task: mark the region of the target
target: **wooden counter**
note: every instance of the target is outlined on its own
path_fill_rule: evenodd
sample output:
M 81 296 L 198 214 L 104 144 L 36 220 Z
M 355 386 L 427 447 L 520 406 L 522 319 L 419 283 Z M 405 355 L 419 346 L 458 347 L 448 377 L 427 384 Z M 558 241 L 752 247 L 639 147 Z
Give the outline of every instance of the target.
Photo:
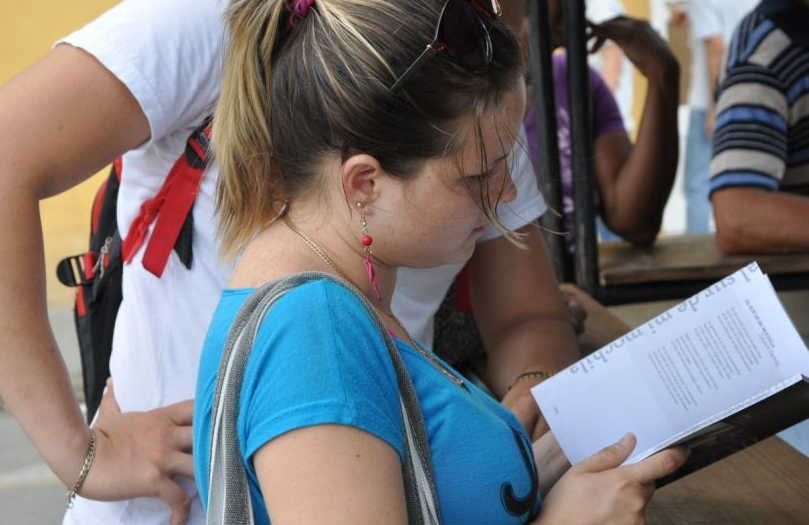
M 809 459 L 798 452 L 778 438 L 773 437 L 658 490 L 649 506 L 648 525 L 809 525 Z

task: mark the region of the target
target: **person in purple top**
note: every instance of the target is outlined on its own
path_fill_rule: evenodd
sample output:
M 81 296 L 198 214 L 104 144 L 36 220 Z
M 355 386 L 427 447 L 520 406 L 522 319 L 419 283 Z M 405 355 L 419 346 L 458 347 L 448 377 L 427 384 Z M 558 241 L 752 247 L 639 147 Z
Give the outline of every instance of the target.
M 568 247 L 572 252 L 574 244 L 572 234 L 575 230 L 573 222 L 574 203 L 573 194 L 573 181 L 571 155 L 572 151 L 570 115 L 567 86 L 567 67 L 565 52 L 558 52 L 553 55 L 552 62 L 556 104 L 557 134 L 559 153 L 561 186 L 562 190 L 562 212 L 564 216 L 565 231 L 571 233 L 568 237 Z M 616 133 L 626 137 L 624 122 L 616 101 L 601 75 L 590 67 L 590 83 L 592 87 L 594 137 L 598 138 L 609 133 Z M 536 136 L 536 108 L 532 107 L 527 113 L 524 124 L 528 141 L 528 151 L 535 168 L 539 170 L 540 151 Z M 602 227 L 599 232 L 609 240 L 615 240 L 616 234 Z M 604 224 L 600 221 L 599 226 Z
M 590 69 L 593 105 L 594 157 L 594 170 L 596 178 L 598 212 L 605 225 L 621 238 L 638 245 L 648 245 L 654 242 L 662 223 L 663 211 L 674 181 L 678 156 L 678 137 L 677 110 L 679 95 L 679 65 L 665 41 L 646 21 L 620 16 L 600 24 L 590 24 L 590 34 L 595 39 L 590 51 L 596 51 L 604 41 L 610 40 L 620 47 L 628 58 L 647 80 L 647 93 L 636 139 L 633 145 L 626 132 L 619 110 L 611 92 L 597 72 Z M 565 52 L 559 49 L 553 56 L 553 68 L 564 214 L 571 243 L 573 205 L 569 106 L 567 98 L 567 73 Z M 551 25 L 551 44 L 556 49 L 564 43 L 562 17 L 558 0 L 548 2 Z M 536 167 L 540 153 L 537 146 L 534 111 L 529 109 L 525 121 L 529 150 Z

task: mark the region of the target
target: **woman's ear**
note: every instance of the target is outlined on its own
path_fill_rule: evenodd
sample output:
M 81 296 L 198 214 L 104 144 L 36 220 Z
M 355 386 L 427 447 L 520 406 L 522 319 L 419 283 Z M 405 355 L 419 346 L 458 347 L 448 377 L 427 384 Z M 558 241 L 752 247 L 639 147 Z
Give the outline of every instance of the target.
M 366 205 L 371 203 L 379 198 L 380 188 L 380 181 L 384 172 L 379 162 L 373 156 L 366 154 L 351 155 L 342 165 L 341 172 L 343 191 L 347 203 L 353 207 L 355 203 L 360 202 Z

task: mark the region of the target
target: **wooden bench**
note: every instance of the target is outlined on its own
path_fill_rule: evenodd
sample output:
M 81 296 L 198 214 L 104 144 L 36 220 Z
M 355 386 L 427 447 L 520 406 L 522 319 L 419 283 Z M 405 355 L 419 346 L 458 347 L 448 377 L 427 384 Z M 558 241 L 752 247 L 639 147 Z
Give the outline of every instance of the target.
M 624 242 L 600 243 L 598 248 L 599 288 L 597 295 L 606 304 L 618 304 L 656 300 L 685 298 L 753 261 L 757 261 L 764 272 L 769 275 L 776 289 L 783 290 L 809 287 L 809 254 L 770 254 L 735 256 L 723 255 L 716 246 L 713 235 L 680 235 L 661 238 L 649 248 L 639 248 Z

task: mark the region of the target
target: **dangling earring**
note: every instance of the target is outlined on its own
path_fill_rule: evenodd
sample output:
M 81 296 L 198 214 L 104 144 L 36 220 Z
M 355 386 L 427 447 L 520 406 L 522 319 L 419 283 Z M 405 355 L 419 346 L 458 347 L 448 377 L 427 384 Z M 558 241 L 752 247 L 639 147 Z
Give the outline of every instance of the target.
M 372 236 L 369 235 L 368 229 L 367 218 L 363 210 L 364 206 L 362 202 L 356 202 L 356 206 L 360 209 L 360 214 L 361 226 L 363 235 L 361 241 L 363 248 L 363 262 L 368 279 L 374 291 L 377 300 L 381 301 L 382 297 L 377 276 L 375 270 L 373 259 L 373 253 L 371 247 L 374 241 Z

